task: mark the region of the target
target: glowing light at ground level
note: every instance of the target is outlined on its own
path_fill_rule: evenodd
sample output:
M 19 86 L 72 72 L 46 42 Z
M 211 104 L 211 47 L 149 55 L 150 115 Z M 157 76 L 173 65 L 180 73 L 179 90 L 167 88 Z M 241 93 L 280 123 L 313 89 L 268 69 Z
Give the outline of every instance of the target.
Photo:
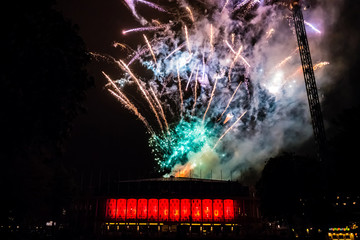
M 233 221 L 235 218 L 235 213 L 240 213 L 240 211 L 235 211 L 236 200 L 228 199 L 164 199 L 143 199 L 145 198 L 137 199 L 132 198 L 130 199 L 123 199 L 107 199 L 105 217 L 110 220 L 115 220 L 119 222 L 132 221 L 157 221 L 164 222 L 168 221 L 173 222 L 214 222 Z

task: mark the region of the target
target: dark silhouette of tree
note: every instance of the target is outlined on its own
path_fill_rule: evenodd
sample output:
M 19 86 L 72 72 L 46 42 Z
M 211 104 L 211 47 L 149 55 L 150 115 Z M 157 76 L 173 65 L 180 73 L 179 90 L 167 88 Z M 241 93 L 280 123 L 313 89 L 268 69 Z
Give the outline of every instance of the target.
M 63 144 L 70 135 L 72 122 L 78 114 L 84 111 L 82 104 L 86 95 L 86 90 L 93 85 L 93 79 L 87 74 L 86 67 L 90 59 L 86 51 L 85 44 L 78 34 L 78 29 L 70 22 L 65 20 L 61 14 L 53 9 L 55 1 L 41 0 L 37 1 L 8 1 L 1 18 L 2 31 L 1 44 L 2 67 L 0 72 L 1 96 L 1 132 L 2 142 L 0 156 L 2 162 L 1 171 L 1 185 L 2 197 L 5 202 L 0 205 L 2 221 L 15 221 L 20 222 L 41 220 L 45 216 L 51 216 L 60 211 L 59 207 L 64 199 L 62 195 L 68 187 L 68 173 L 61 162 L 53 161 L 62 152 Z M 53 208 L 56 204 L 58 209 Z
M 322 178 L 323 176 L 320 163 L 315 159 L 307 157 L 293 155 L 295 154 L 284 153 L 282 155 L 269 159 L 263 170 L 262 175 L 256 186 L 259 196 L 261 204 L 261 208 L 263 216 L 272 221 L 283 221 L 288 224 L 292 228 L 317 227 L 322 229 L 326 228 L 327 220 L 330 214 L 329 210 L 329 206 L 324 200 L 324 191 Z
M 360 191 L 358 187 L 358 172 L 360 164 L 358 162 L 358 147 L 359 149 L 358 139 L 360 135 L 360 126 L 358 121 L 358 117 L 360 112 L 360 106 L 356 106 L 345 110 L 333 120 L 334 131 L 329 140 L 330 158 L 329 171 L 328 175 L 329 181 L 330 191 L 334 192 L 342 192 L 355 193 L 359 194 Z

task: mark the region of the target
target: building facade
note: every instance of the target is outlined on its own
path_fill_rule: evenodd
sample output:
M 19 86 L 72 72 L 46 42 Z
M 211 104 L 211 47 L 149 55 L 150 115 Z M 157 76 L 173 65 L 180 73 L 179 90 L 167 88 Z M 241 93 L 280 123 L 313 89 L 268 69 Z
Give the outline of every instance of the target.
M 89 197 L 84 196 L 74 200 L 72 212 L 73 218 L 72 225 L 87 230 L 91 229 L 95 233 L 104 236 L 177 236 L 181 235 L 190 236 L 237 236 L 245 234 L 250 229 L 260 222 L 260 215 L 258 201 L 248 187 L 244 186 L 237 182 L 233 181 L 170 177 L 166 178 L 146 179 L 130 181 L 120 181 L 111 187 L 113 190 L 104 195 L 100 195 Z

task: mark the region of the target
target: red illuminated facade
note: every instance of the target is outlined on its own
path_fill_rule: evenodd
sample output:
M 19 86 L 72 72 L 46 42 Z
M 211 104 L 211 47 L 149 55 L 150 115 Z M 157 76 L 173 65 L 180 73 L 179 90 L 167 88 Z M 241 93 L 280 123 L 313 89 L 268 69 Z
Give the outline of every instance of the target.
M 180 218 L 180 200 L 178 199 L 170 199 L 170 221 L 175 222 L 179 222 Z
M 137 199 L 128 199 L 127 202 L 126 216 L 126 220 L 136 220 L 137 204 Z
M 181 211 L 181 216 L 180 218 L 182 222 L 190 221 L 191 211 L 191 206 L 190 208 L 191 204 L 190 199 L 181 199 L 181 207 L 180 205 Z
M 153 221 L 158 221 L 158 214 L 159 210 L 158 205 L 158 199 L 149 199 L 148 204 L 148 220 Z
M 159 202 L 159 221 L 168 221 L 169 213 L 169 200 L 167 199 L 160 199 Z
M 223 200 L 219 199 L 215 199 L 214 201 L 213 199 L 213 218 L 214 222 L 219 222 L 223 221 L 223 209 L 224 211 L 223 204 Z
M 234 219 L 234 207 L 233 200 L 226 199 L 225 201 L 224 199 L 224 215 L 225 221 L 229 221 Z
M 119 221 L 125 221 L 126 219 L 126 199 L 119 199 L 117 200 L 116 213 L 116 220 Z
M 108 199 L 106 202 L 106 211 L 105 215 L 107 219 L 120 222 L 129 221 L 141 221 L 164 222 L 228 222 L 233 221 L 236 217 L 234 212 L 239 212 L 234 209 L 235 204 L 233 199 L 175 199 L 177 198 L 171 199 L 147 199 L 143 198 L 137 199 L 132 198 L 128 199 L 120 198 L 122 199 Z
M 206 222 L 212 222 L 213 218 L 213 213 L 212 200 L 208 199 L 203 199 L 202 202 L 202 213 L 203 221 Z
M 148 211 L 147 212 L 148 207 L 147 203 L 147 199 L 138 199 L 137 215 L 137 219 L 141 220 L 145 220 L 147 219 Z
M 134 239 L 140 236 L 148 236 L 154 239 L 163 236 L 193 236 L 198 237 L 205 236 L 242 236 L 241 240 L 245 238 L 243 229 L 254 226 L 261 221 L 258 202 L 254 194 L 250 194 L 249 188 L 242 185 L 238 182 L 215 180 L 178 178 L 144 179 L 125 181 L 110 181 L 104 190 L 100 191 L 92 198 L 88 196 L 75 199 L 72 211 L 74 218 L 75 227 L 81 229 L 85 226 L 89 231 L 93 231 L 100 235 L 108 235 L 113 237 L 126 235 Z

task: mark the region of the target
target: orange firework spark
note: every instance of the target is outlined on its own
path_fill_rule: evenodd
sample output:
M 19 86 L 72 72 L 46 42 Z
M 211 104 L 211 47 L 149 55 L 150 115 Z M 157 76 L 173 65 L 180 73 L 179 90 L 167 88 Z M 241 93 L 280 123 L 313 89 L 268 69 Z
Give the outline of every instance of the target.
M 138 110 L 131 102 L 120 90 L 109 76 L 103 72 L 102 71 L 103 74 L 109 82 L 115 89 L 117 93 L 110 89 L 107 90 L 115 97 L 129 110 L 140 119 L 149 131 L 149 132 L 154 133 L 152 129 L 146 119 L 140 114 Z
M 146 36 L 145 35 L 144 33 L 143 36 L 147 44 L 153 58 L 155 64 L 157 64 L 155 55 L 149 42 Z
M 218 140 L 214 146 L 213 149 L 215 149 L 218 144 L 227 133 L 234 127 L 241 118 L 245 115 L 247 111 L 244 112 L 244 113 L 240 115 L 236 121 L 230 126 Z
M 223 123 L 224 124 L 226 124 L 228 121 L 234 117 L 231 113 L 228 113 Z
M 168 127 L 168 123 L 166 118 L 164 112 L 163 108 L 160 102 L 153 89 L 152 88 L 151 86 L 150 89 L 150 90 L 156 102 L 161 114 L 161 116 L 163 119 L 167 130 L 169 129 Z
M 210 44 L 211 52 L 215 51 L 214 50 L 213 41 L 213 34 L 214 36 L 213 30 L 213 26 L 211 23 L 210 28 Z
M 213 89 L 211 93 L 210 99 L 209 100 L 208 105 L 205 112 L 203 116 L 203 123 L 205 120 L 205 118 L 208 111 L 210 107 L 210 105 L 213 99 L 214 94 L 216 89 L 216 86 L 218 79 L 221 77 L 217 76 L 215 77 L 215 81 Z
M 313 67 L 314 71 L 319 69 L 331 63 L 328 62 L 322 62 L 315 64 Z
M 147 92 L 146 91 L 142 86 L 141 82 L 140 81 L 132 72 L 125 63 L 121 60 L 119 60 L 120 65 L 122 65 L 129 74 L 134 80 L 143 94 L 143 95 L 149 104 L 149 105 L 155 116 L 161 129 L 163 130 L 163 127 L 158 114 L 154 106 L 154 105 L 150 99 Z
M 191 10 L 187 5 L 186 8 L 186 9 L 189 13 L 190 17 L 193 23 L 194 21 L 195 23 L 194 19 L 193 14 Z
M 225 109 L 222 113 L 220 117 L 219 117 L 217 121 L 221 121 L 220 120 L 222 117 L 224 113 L 225 113 L 233 99 L 240 86 L 241 86 L 242 82 L 240 82 L 234 92 L 229 100 L 229 101 Z

